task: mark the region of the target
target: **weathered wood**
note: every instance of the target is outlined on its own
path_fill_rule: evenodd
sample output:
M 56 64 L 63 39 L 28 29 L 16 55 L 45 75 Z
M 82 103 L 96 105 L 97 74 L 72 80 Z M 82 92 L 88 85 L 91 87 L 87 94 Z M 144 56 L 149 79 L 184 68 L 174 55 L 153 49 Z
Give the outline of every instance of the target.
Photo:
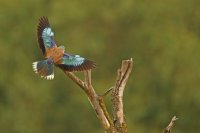
M 84 76 L 85 80 L 84 81 L 82 80 L 73 73 L 71 72 L 64 71 L 65 74 L 83 90 L 86 94 L 100 122 L 104 129 L 105 133 L 126 133 L 128 132 L 127 128 L 127 124 L 125 118 L 123 107 L 123 95 L 126 84 L 129 77 L 132 71 L 133 64 L 132 57 L 131 59 L 122 61 L 122 65 L 120 69 L 118 69 L 116 82 L 114 87 L 112 87 L 106 91 L 105 92 L 104 94 L 100 95 L 98 95 L 92 85 L 91 70 L 86 71 L 84 72 Z M 113 118 L 111 118 L 106 106 L 103 98 L 110 92 L 112 91 L 111 98 L 111 99 L 113 111 L 112 114 Z M 169 124 L 163 131 L 163 133 L 170 133 L 174 124 L 174 122 L 178 119 L 175 115 Z
M 122 61 L 122 65 L 120 69 L 118 70 L 116 84 L 115 82 L 115 86 L 112 92 L 111 98 L 113 109 L 114 125 L 117 132 L 122 133 L 128 133 L 127 126 L 124 116 L 125 117 L 123 109 L 123 95 L 126 84 L 129 77 L 131 73 L 133 64 L 132 58 L 129 60 L 124 60 Z
M 103 110 L 101 104 L 105 104 L 104 103 L 100 103 L 98 94 L 95 91 L 92 85 L 91 76 L 91 70 L 87 70 L 89 71 L 85 71 L 85 81 L 83 81 L 73 73 L 72 72 L 68 72 L 64 71 L 65 74 L 71 79 L 80 87 L 82 88 L 82 90 L 86 93 L 89 100 L 94 110 L 95 110 L 96 114 L 105 130 L 109 130 L 110 128 L 110 124 L 105 113 L 104 114 L 104 110 L 108 110 L 106 108 L 104 109 Z M 102 100 L 101 102 L 103 102 Z
M 171 120 L 169 124 L 163 131 L 163 133 L 171 133 L 172 127 L 173 127 L 175 122 L 178 118 L 175 116 L 171 119 Z
M 126 60 L 122 61 L 122 65 L 118 72 L 117 81 L 115 87 L 112 87 L 103 94 L 102 95 L 98 95 L 92 85 L 91 70 L 85 71 L 84 73 L 85 77 L 84 75 L 85 80 L 84 81 L 82 80 L 73 73 L 71 72 L 64 71 L 64 73 L 82 89 L 86 94 L 92 106 L 95 111 L 98 118 L 106 133 L 122 133 L 127 132 L 127 127 L 124 119 L 123 108 L 123 100 L 122 102 L 124 88 L 132 69 L 132 66 L 133 62 L 131 58 L 130 60 Z M 105 103 L 103 99 L 105 95 L 106 95 L 111 91 L 112 91 L 112 95 L 113 107 L 114 113 L 113 111 L 114 117 L 114 119 L 111 118 L 109 113 L 106 107 Z M 119 126 L 115 124 L 116 120 L 120 123 L 120 126 Z M 122 130 L 117 129 L 121 126 Z

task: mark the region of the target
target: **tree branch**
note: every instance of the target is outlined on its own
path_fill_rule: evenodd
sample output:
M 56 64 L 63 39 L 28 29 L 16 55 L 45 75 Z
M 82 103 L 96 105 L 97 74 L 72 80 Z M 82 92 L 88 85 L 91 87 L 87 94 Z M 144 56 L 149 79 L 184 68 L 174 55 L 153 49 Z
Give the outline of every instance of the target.
M 133 63 L 132 58 L 131 59 L 122 61 L 122 64 L 121 69 L 118 70 L 118 73 L 116 83 L 114 88 L 112 92 L 112 99 L 113 111 L 113 115 L 115 123 L 114 122 L 116 130 L 121 133 L 127 132 L 127 126 L 124 118 L 123 103 L 123 94 L 127 81 L 132 70 Z
M 85 82 L 83 81 L 74 74 L 75 73 L 64 71 L 64 72 L 66 75 L 80 87 L 82 88 L 87 95 L 90 102 L 92 106 L 96 113 L 96 114 L 105 130 L 109 130 L 111 125 L 108 119 L 106 119 L 110 117 L 109 116 L 105 116 L 108 114 L 103 112 L 106 110 L 107 113 L 107 110 L 105 107 L 103 110 L 101 105 L 105 105 L 104 101 L 103 100 L 99 100 L 99 96 L 96 93 L 92 85 L 91 80 L 91 70 L 87 70 L 89 71 L 85 71 Z
M 115 86 L 110 88 L 101 95 L 98 95 L 95 91 L 92 85 L 91 70 L 85 71 L 84 72 L 84 76 L 85 80 L 84 81 L 82 80 L 73 73 L 71 72 L 64 71 L 65 74 L 83 90 L 86 94 L 92 106 L 96 113 L 96 114 L 105 130 L 105 133 L 127 133 L 127 124 L 126 124 L 124 112 L 123 107 L 123 95 L 126 84 L 132 70 L 133 64 L 132 58 L 128 60 L 124 60 L 123 59 L 121 68 L 117 70 L 117 76 Z M 113 110 L 113 119 L 111 119 L 109 112 L 108 112 L 103 98 L 112 90 L 111 99 Z M 174 116 L 169 124 L 163 131 L 163 133 L 170 133 L 175 122 L 178 118 Z
M 175 116 L 171 119 L 171 121 L 167 127 L 163 130 L 163 133 L 171 133 L 172 128 L 175 122 L 178 118 Z
M 117 79 L 115 86 L 106 91 L 103 95 L 98 95 L 92 85 L 91 70 L 85 71 L 84 72 L 84 76 L 85 80 L 83 81 L 73 73 L 71 72 L 64 71 L 64 73 L 82 89 L 86 94 L 92 106 L 96 113 L 96 114 L 105 130 L 106 133 L 123 133 L 127 132 L 127 129 L 124 117 L 123 108 L 123 103 L 122 98 L 123 100 L 123 94 L 125 86 L 131 72 L 133 63 L 132 58 L 130 60 L 126 60 L 122 61 L 122 64 L 121 69 L 118 70 L 118 74 Z M 114 120 L 112 120 L 107 110 L 104 100 L 103 101 L 104 96 L 108 94 L 112 89 L 112 96 L 111 98 L 113 106 L 113 110 Z M 116 120 L 118 124 L 114 124 Z
M 81 88 L 85 91 L 85 86 L 83 81 L 77 77 L 74 73 L 65 71 L 63 72 L 73 81 Z
M 113 91 L 113 87 L 110 88 L 101 95 L 102 97 L 106 96 L 109 92 L 111 92 L 112 89 Z

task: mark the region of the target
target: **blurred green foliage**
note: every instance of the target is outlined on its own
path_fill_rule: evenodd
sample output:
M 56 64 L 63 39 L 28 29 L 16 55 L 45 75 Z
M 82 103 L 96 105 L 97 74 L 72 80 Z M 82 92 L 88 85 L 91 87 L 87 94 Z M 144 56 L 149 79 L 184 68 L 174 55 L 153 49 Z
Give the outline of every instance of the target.
M 200 87 L 199 83 L 200 75 L 200 1 L 194 0 L 170 0 L 166 1 L 152 0 L 128 0 L 124 1 L 108 0 L 95 1 L 89 0 L 59 0 L 55 1 L 41 0 L 18 0 L 14 1 L 6 0 L 0 0 L 0 59 L 1 63 L 0 68 L 0 133 L 93 133 L 99 133 L 103 132 L 99 122 L 84 93 L 58 69 L 55 69 L 55 79 L 51 81 L 43 80 L 32 71 L 32 62 L 38 60 L 42 60 L 42 54 L 38 47 L 35 35 L 36 25 L 40 16 L 48 16 L 53 29 L 55 33 L 55 38 L 58 44 L 66 46 L 66 50 L 70 52 L 82 55 L 97 62 L 98 66 L 93 72 L 93 83 L 98 93 L 102 93 L 114 84 L 117 69 L 121 64 L 121 60 L 133 57 L 134 61 L 134 66 L 133 73 L 128 81 L 124 96 L 126 118 L 128 123 L 129 132 L 144 133 L 160 133 L 174 115 L 180 118 L 173 129 L 173 133 L 196 133 L 200 131 L 200 119 L 199 115 L 200 111 Z M 110 99 L 106 97 L 106 101 L 110 106 Z

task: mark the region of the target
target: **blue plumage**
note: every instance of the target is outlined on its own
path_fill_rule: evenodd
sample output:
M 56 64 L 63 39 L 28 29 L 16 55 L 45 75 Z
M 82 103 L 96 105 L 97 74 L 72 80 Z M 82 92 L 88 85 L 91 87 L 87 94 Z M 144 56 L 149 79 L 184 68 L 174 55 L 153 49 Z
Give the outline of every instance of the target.
M 73 55 L 65 53 L 65 47 L 61 45 L 61 46 L 58 47 L 55 42 L 53 36 L 54 38 L 54 34 L 51 28 L 47 17 L 41 17 L 39 20 L 38 26 L 37 29 L 37 38 L 39 45 L 46 60 L 35 62 L 33 64 L 33 68 L 36 73 L 42 77 L 46 79 L 53 79 L 54 77 L 54 70 L 53 72 L 54 65 L 60 68 L 64 71 L 71 71 L 69 72 L 78 71 L 82 71 L 91 69 L 95 67 L 96 65 L 96 63 L 80 56 L 78 55 Z
M 62 58 L 62 63 L 60 64 L 63 64 L 73 66 L 78 66 L 82 64 L 83 64 L 85 59 L 84 58 L 79 56 L 80 55 L 73 55 L 75 56 L 71 55 L 67 55 L 69 56 L 64 55 Z
M 55 46 L 55 42 L 53 38 L 52 38 L 54 35 L 54 33 L 53 33 L 51 28 L 48 27 L 44 29 L 42 33 L 42 37 L 45 48 L 51 48 Z
M 60 63 L 55 65 L 57 66 L 64 70 L 65 71 L 82 71 L 94 68 L 97 65 L 94 62 L 82 57 L 78 55 L 72 55 L 65 53 L 64 53 L 61 61 L 63 62 Z
M 36 62 L 33 63 L 33 68 L 35 72 L 36 73 L 47 79 L 53 79 L 54 77 L 54 73 L 53 66 L 54 68 L 53 59 L 51 58 L 46 59 L 48 60 L 44 60 Z

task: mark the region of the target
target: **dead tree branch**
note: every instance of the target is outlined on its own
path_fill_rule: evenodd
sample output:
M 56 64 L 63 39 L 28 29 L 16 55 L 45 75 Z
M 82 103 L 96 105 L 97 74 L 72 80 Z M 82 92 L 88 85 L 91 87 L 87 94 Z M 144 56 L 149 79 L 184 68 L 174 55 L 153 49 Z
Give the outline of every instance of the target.
M 113 87 L 110 88 L 101 95 L 102 97 L 106 96 L 109 92 L 111 92 L 112 89 L 113 91 Z
M 167 127 L 163 130 L 163 133 L 171 133 L 172 128 L 175 122 L 178 118 L 175 116 L 171 119 L 171 121 Z
M 118 70 L 116 84 L 115 82 L 115 86 L 112 92 L 112 99 L 113 113 L 114 121 L 115 128 L 116 128 L 118 132 L 122 133 L 126 133 L 127 131 L 127 125 L 125 121 L 123 107 L 123 95 L 126 84 L 129 77 L 131 73 L 133 64 L 132 57 L 130 60 L 126 60 L 122 61 L 122 65 L 120 69 Z
M 123 100 L 123 94 L 125 86 L 131 72 L 133 63 L 132 59 L 128 60 L 126 60 L 122 61 L 122 65 L 120 69 L 118 71 L 117 80 L 114 88 L 113 86 L 102 95 L 98 95 L 92 85 L 91 70 L 85 71 L 84 74 L 85 79 L 84 81 L 82 80 L 73 73 L 64 71 L 65 74 L 81 88 L 86 94 L 92 106 L 96 113 L 96 114 L 105 130 L 106 133 L 126 133 L 127 131 L 127 127 L 124 118 L 123 107 L 123 103 L 122 98 Z M 113 113 L 114 119 L 111 119 L 111 118 L 107 110 L 103 97 L 108 94 L 113 89 L 112 93 Z M 116 122 L 119 124 L 114 124 Z
M 80 86 L 87 95 L 90 102 L 92 106 L 96 113 L 96 114 L 105 130 L 109 130 L 110 129 L 110 125 L 111 125 L 108 120 L 107 117 L 109 116 L 105 116 L 104 110 L 100 104 L 104 104 L 105 103 L 100 103 L 99 101 L 99 97 L 95 91 L 92 85 L 91 80 L 91 70 L 87 71 L 85 71 L 85 81 L 83 81 L 73 73 L 72 72 L 68 72 L 64 71 L 65 74 L 71 79 L 79 86 Z M 102 100 L 101 102 L 103 102 Z
M 132 70 L 133 64 L 132 57 L 131 59 L 122 61 L 122 65 L 120 69 L 118 69 L 117 74 L 116 82 L 114 86 L 105 91 L 102 95 L 98 95 L 92 85 L 91 70 L 89 70 L 84 72 L 84 81 L 82 80 L 73 73 L 64 71 L 65 74 L 83 90 L 86 94 L 92 106 L 95 111 L 98 118 L 105 131 L 105 133 L 126 133 L 128 132 L 123 107 L 123 95 L 126 84 Z M 112 92 L 111 97 L 112 106 L 113 110 L 112 114 L 113 118 L 111 118 L 104 101 L 104 96 L 108 95 L 109 92 Z M 171 131 L 175 121 L 178 119 L 175 115 L 169 124 L 163 131 L 163 133 L 171 133 Z
M 124 89 L 127 81 L 131 72 L 133 63 L 132 58 L 130 60 L 126 60 L 122 61 L 122 64 L 121 69 L 118 70 L 118 74 L 117 79 L 115 86 L 116 87 L 112 87 L 108 90 L 102 95 L 98 95 L 92 85 L 91 70 L 85 71 L 84 73 L 85 77 L 84 75 L 85 80 L 84 81 L 82 80 L 73 73 L 71 72 L 64 71 L 65 74 L 83 90 L 86 94 L 92 106 L 96 113 L 96 114 L 105 130 L 106 133 L 126 133 L 127 131 L 127 127 L 124 119 L 123 106 L 123 101 L 122 101 Z M 114 119 L 111 119 L 110 115 L 107 110 L 104 100 L 103 101 L 104 96 L 108 94 L 112 89 L 112 92 L 113 113 Z M 119 124 L 114 124 L 116 122 Z

